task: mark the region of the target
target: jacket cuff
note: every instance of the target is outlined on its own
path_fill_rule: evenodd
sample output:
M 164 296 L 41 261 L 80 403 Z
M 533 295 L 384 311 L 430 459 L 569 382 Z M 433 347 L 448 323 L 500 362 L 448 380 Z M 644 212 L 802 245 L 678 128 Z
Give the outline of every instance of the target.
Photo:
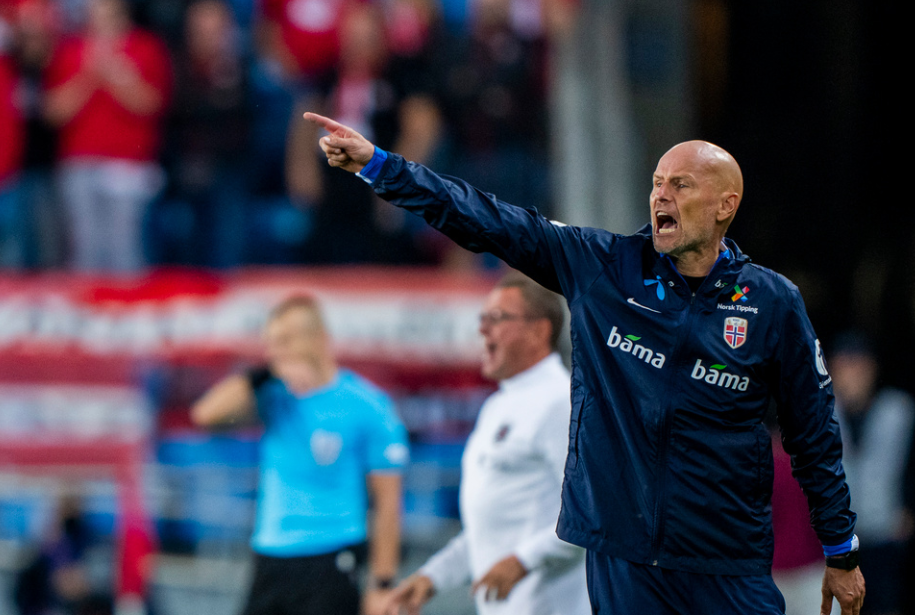
M 356 173 L 357 176 L 367 183 L 372 185 L 379 175 L 382 167 L 388 156 L 387 152 L 375 146 L 375 151 L 372 158 L 366 166 L 361 171 Z
M 859 548 L 859 542 L 858 538 L 855 534 L 852 538 L 838 545 L 831 546 L 823 545 L 824 556 L 829 557 L 840 555 L 853 551 L 857 551 Z

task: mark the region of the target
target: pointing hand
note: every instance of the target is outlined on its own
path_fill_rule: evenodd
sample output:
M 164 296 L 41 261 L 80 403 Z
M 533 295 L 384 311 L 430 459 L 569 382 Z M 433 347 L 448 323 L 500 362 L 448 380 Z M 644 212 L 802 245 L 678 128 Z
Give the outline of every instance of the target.
M 331 119 L 311 112 L 304 113 L 305 119 L 323 128 L 330 133 L 319 140 L 320 146 L 327 158 L 329 165 L 353 173 L 359 172 L 371 161 L 375 150 L 374 145 L 358 132 Z

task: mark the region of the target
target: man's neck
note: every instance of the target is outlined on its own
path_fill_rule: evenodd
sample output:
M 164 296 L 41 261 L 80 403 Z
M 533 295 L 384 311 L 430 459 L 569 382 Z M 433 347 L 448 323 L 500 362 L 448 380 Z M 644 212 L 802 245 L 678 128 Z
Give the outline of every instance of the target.
M 335 361 L 328 359 L 314 363 L 306 368 L 285 374 L 281 377 L 289 390 L 297 395 L 304 395 L 314 390 L 322 388 L 334 381 L 338 373 L 338 368 Z
M 691 250 L 677 257 L 671 257 L 678 272 L 684 276 L 702 278 L 707 276 L 717 261 L 719 255 L 724 249 L 720 239 L 711 247 L 700 250 Z

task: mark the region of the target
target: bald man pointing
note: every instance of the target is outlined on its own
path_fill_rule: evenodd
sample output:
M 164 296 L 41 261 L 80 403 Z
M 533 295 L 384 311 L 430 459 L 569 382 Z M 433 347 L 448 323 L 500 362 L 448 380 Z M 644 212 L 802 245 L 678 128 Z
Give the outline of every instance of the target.
M 784 277 L 752 263 L 725 234 L 740 205 L 743 187 L 739 165 L 724 149 L 699 140 L 676 145 L 661 158 L 653 177 L 649 225 L 630 236 L 552 222 L 531 210 L 506 204 L 458 179 L 441 177 L 424 167 L 377 148 L 353 130 L 321 116 L 304 116 L 330 132 L 319 142 L 330 164 L 358 174 L 383 198 L 418 215 L 467 249 L 492 253 L 568 300 L 573 344 L 570 438 L 557 533 L 562 539 L 586 548 L 589 592 L 594 612 L 613 615 L 782 614 L 786 607 L 770 576 L 773 542 L 770 508 L 773 468 L 770 440 L 762 421 L 771 400 L 776 401 L 784 446 L 809 503 L 812 523 L 823 545 L 826 568 L 821 611 L 829 614 L 835 596 L 844 615 L 858 615 L 864 596 L 864 580 L 858 568 L 855 522 L 841 461 L 841 438 L 833 410 L 831 378 L 797 288 Z

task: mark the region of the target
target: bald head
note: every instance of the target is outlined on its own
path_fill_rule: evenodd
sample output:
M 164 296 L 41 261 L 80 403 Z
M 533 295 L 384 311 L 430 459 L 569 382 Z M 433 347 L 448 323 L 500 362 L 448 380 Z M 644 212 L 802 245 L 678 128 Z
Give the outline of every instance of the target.
M 725 150 L 711 143 L 696 140 L 677 144 L 661 157 L 654 175 L 651 202 L 653 241 L 658 252 L 667 254 L 678 261 L 678 268 L 685 267 L 692 271 L 686 275 L 705 275 L 717 256 L 721 240 L 736 214 L 743 192 L 742 174 L 736 160 Z
M 691 159 L 698 170 L 711 180 L 715 182 L 719 190 L 735 193 L 739 202 L 743 193 L 743 179 L 741 170 L 737 162 L 731 154 L 722 148 L 709 142 L 698 140 L 694 140 L 677 144 L 665 153 L 662 159 L 671 156 L 687 160 Z

